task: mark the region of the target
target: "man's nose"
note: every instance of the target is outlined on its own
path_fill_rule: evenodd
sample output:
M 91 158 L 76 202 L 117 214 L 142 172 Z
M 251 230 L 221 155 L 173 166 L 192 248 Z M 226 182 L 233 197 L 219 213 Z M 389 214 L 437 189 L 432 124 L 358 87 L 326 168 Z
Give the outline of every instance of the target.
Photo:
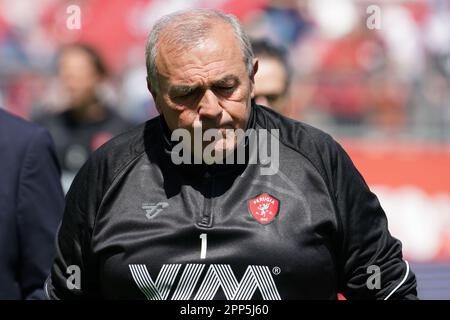
M 219 105 L 219 101 L 216 95 L 210 90 L 206 90 L 202 98 L 199 103 L 199 110 L 198 112 L 201 120 L 203 118 L 208 118 L 212 119 L 220 117 L 223 111 L 222 107 Z

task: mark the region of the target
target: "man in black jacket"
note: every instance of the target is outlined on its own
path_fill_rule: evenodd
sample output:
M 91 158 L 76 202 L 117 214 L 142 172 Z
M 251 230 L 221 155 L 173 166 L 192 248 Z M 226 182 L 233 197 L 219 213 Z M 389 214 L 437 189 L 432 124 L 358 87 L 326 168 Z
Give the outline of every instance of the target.
M 60 173 L 51 137 L 46 130 L 18 118 L 0 110 L 0 152 L 1 156 L 0 165 L 0 299 L 41 299 L 45 297 L 43 288 L 53 260 L 55 247 L 54 242 L 57 227 L 62 217 L 64 206 L 64 198 L 60 182 Z
M 407 262 L 402 259 L 401 243 L 389 234 L 385 215 L 375 195 L 371 192 L 345 152 L 330 136 L 305 124 L 288 119 L 267 108 L 251 103 L 258 64 L 255 60 L 247 37 L 234 17 L 209 10 L 194 10 L 165 16 L 152 29 L 147 46 L 148 86 L 161 115 L 137 128 L 114 139 L 98 150 L 78 174 L 68 194 L 64 219 L 58 237 L 58 253 L 45 288 L 52 299 L 80 298 L 149 299 L 153 300 L 206 299 L 336 299 L 336 292 L 342 292 L 349 299 L 416 298 L 416 282 Z

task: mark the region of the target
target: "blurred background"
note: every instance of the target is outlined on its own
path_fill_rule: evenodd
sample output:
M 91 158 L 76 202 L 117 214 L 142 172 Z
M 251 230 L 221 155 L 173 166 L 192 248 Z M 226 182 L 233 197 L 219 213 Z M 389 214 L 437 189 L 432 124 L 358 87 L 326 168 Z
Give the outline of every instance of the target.
M 67 190 L 74 175 L 92 151 L 113 136 L 130 127 L 157 115 L 151 96 L 147 91 L 144 52 L 146 36 L 152 25 L 160 16 L 177 10 L 198 7 L 215 8 L 237 15 L 253 39 L 264 39 L 283 50 L 290 79 L 282 105 L 277 110 L 290 117 L 308 123 L 329 132 L 344 146 L 372 189 L 378 196 L 388 216 L 391 233 L 403 242 L 404 253 L 418 277 L 419 297 L 426 299 L 450 299 L 450 0 L 383 1 L 379 0 L 253 0 L 126 0 L 0 0 L 0 107 L 24 118 L 40 123 L 52 132 L 63 171 L 63 186 Z M 69 46 L 74 43 L 84 43 L 81 47 Z

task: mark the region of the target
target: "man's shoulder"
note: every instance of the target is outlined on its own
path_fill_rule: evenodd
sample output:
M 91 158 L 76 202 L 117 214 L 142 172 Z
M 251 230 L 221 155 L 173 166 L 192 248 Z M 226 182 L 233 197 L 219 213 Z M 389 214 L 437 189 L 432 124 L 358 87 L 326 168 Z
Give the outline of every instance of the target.
M 135 127 L 113 138 L 104 144 L 93 153 L 88 160 L 78 172 L 68 192 L 67 199 L 77 199 L 79 194 L 83 198 L 87 190 L 93 189 L 88 194 L 88 198 L 92 201 L 91 205 L 95 207 L 94 211 L 98 210 L 99 202 L 118 176 L 138 160 L 145 156 L 146 146 L 154 140 L 158 141 L 160 132 L 158 129 L 160 119 L 157 117 Z
M 284 116 L 269 108 L 261 106 L 257 106 L 257 122 L 260 127 L 270 130 L 271 129 L 279 129 L 279 139 L 281 143 L 298 152 L 311 154 L 312 153 L 322 154 L 327 149 L 333 149 L 337 144 L 331 135 L 320 129 L 300 121 L 295 120 Z
M 35 124 L 1 110 L 0 111 L 0 150 L 2 150 L 2 165 L 0 168 L 0 175 L 4 180 L 9 182 L 5 183 L 5 187 L 11 188 L 17 181 L 17 176 L 23 169 L 26 164 L 30 167 L 35 167 L 39 164 L 37 162 L 43 159 L 48 159 L 49 154 L 52 152 L 53 144 L 52 140 L 47 130 Z
M 158 129 L 159 121 L 159 117 L 156 117 L 132 128 L 131 129 L 116 136 L 107 142 L 94 152 L 90 160 L 90 162 L 96 165 L 106 164 L 110 170 L 115 172 L 127 163 L 140 156 L 145 152 L 147 140 L 151 140 L 157 137 L 159 133 Z
M 259 107 L 257 113 L 257 122 L 259 126 L 268 130 L 275 129 L 279 129 L 279 144 L 292 150 L 297 154 L 299 158 L 306 159 L 315 168 L 325 181 L 331 183 L 334 169 L 337 162 L 342 155 L 342 149 L 332 136 L 321 130 L 308 124 L 285 117 L 270 109 L 263 107 Z M 281 158 L 284 155 L 280 154 Z
M 30 136 L 34 136 L 38 132 L 43 132 L 46 130 L 34 123 L 27 121 L 4 110 L 0 109 L 0 136 L 4 136 L 8 135 L 12 139 L 20 139 L 27 140 Z
M 0 147 L 4 150 L 9 150 L 6 152 L 20 151 L 20 150 L 24 151 L 31 142 L 43 141 L 42 143 L 50 144 L 50 138 L 46 129 L 34 123 L 25 120 L 0 109 Z

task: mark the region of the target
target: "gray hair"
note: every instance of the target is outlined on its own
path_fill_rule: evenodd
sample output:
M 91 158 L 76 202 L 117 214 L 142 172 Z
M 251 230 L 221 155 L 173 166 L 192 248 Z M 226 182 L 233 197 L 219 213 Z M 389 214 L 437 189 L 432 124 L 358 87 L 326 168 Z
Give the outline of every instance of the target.
M 190 48 L 194 46 L 207 36 L 212 27 L 211 20 L 215 19 L 219 19 L 227 23 L 232 27 L 234 34 L 239 42 L 243 57 L 249 77 L 253 72 L 253 53 L 250 41 L 237 18 L 233 15 L 223 13 L 218 11 L 205 9 L 191 9 L 176 12 L 162 17 L 154 25 L 148 37 L 145 54 L 147 71 L 147 76 L 153 88 L 158 92 L 159 86 L 157 74 L 156 59 L 158 48 L 158 42 L 161 36 L 165 36 L 164 31 L 171 26 L 177 26 L 171 32 L 167 39 L 169 43 L 177 44 L 181 49 Z

